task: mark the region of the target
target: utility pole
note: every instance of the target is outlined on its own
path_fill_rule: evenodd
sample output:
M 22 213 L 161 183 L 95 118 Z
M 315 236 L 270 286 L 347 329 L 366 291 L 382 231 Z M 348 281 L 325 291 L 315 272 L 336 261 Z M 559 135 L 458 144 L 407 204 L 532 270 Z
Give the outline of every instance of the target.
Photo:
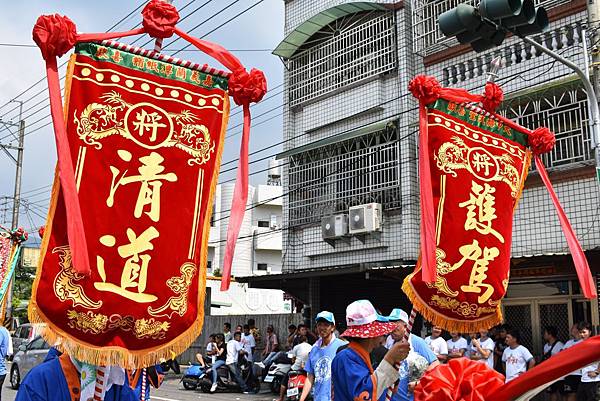
M 17 141 L 17 146 L 0 144 L 0 147 L 5 153 L 16 165 L 13 202 L 11 229 L 14 230 L 18 228 L 21 187 L 22 170 L 24 146 L 25 127 L 25 123 L 22 118 L 23 106 L 23 101 L 13 100 L 11 102 L 19 103 L 19 114 L 18 123 L 0 121 L 0 122 L 11 134 Z M 12 325 L 12 305 L 14 282 L 14 275 L 10 283 L 9 292 L 5 295 L 7 298 L 6 316 L 0 317 L 6 319 L 3 321 L 9 321 Z M 16 150 L 17 154 L 16 159 L 9 150 Z M 16 127 L 18 130 L 17 135 L 10 129 Z
M 592 61 L 591 67 L 592 73 L 592 82 L 594 91 L 597 98 L 600 94 L 600 52 L 599 48 L 600 34 L 600 0 L 587 0 L 588 22 L 588 31 L 590 34 L 591 51 Z M 596 162 L 596 175 L 599 182 L 600 182 L 600 134 L 598 134 L 598 130 L 590 132 L 593 149 Z M 584 41 L 588 38 L 584 37 Z

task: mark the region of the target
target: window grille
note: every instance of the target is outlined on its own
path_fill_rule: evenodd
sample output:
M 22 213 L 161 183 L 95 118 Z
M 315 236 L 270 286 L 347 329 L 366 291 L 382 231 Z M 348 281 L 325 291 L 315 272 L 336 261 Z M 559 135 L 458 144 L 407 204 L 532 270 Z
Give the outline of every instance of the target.
M 289 60 L 289 88 L 290 106 L 292 107 L 331 92 L 337 89 L 367 78 L 396 69 L 396 47 L 395 18 L 393 13 L 383 13 L 369 12 L 355 14 L 351 16 L 338 19 L 315 34 L 294 57 Z
M 480 0 L 469 0 L 465 1 L 457 0 L 413 0 L 412 6 L 413 16 L 413 37 L 414 49 L 416 53 L 426 56 L 442 50 L 456 43 L 453 39 L 445 37 L 438 28 L 438 18 L 440 14 L 453 8 L 462 3 L 467 3 L 476 7 Z M 569 3 L 569 0 L 534 0 L 535 6 L 543 6 L 547 9 L 555 7 L 559 5 Z
M 392 127 L 359 137 L 328 145 L 296 155 L 290 156 L 289 179 L 289 221 L 291 226 L 318 223 L 322 217 L 329 214 L 347 212 L 350 206 L 374 202 L 381 203 L 387 211 L 401 208 L 400 173 L 400 147 L 397 130 Z
M 588 110 L 586 93 L 578 83 L 573 85 L 552 88 L 544 91 L 511 99 L 504 104 L 502 114 L 524 126 L 533 129 L 540 126 L 546 126 L 556 134 L 556 145 L 551 152 L 542 156 L 545 166 L 551 168 L 594 159 L 591 147 L 591 140 L 588 128 Z

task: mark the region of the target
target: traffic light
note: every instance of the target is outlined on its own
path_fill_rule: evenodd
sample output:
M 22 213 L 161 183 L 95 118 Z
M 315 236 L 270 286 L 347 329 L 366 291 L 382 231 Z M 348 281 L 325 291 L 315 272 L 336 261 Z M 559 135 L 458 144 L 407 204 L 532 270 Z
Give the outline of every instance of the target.
M 536 8 L 532 0 L 481 0 L 478 8 L 462 3 L 456 7 L 441 14 L 438 20 L 440 30 L 448 37 L 455 36 L 460 43 L 469 45 L 478 53 L 500 45 L 504 40 L 508 32 L 512 32 L 520 36 L 524 36 L 542 32 L 548 25 L 548 15 L 543 7 Z

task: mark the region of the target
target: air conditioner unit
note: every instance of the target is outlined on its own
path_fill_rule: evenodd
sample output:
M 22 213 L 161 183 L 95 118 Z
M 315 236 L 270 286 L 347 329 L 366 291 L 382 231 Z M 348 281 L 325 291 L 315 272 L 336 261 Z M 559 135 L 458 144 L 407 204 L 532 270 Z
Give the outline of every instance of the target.
M 378 203 L 369 203 L 369 204 L 354 206 L 349 208 L 349 221 L 350 225 L 349 230 L 349 234 L 359 234 L 377 231 L 381 230 L 382 206 Z
M 345 214 L 340 214 L 336 215 L 328 216 L 322 218 L 321 224 L 322 234 L 322 239 L 329 240 L 342 237 L 348 234 L 348 216 Z

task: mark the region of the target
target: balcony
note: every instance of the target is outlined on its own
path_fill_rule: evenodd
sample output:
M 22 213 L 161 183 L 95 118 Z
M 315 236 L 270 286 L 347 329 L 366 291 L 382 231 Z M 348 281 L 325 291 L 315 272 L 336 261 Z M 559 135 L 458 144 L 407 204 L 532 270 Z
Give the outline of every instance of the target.
M 438 24 L 438 18 L 440 14 L 453 8 L 462 3 L 466 3 L 477 7 L 478 0 L 470 0 L 466 1 L 454 0 L 413 0 L 412 6 L 413 10 L 413 35 L 414 51 L 423 56 L 427 56 L 445 49 L 459 43 L 453 38 L 446 38 L 439 29 Z M 571 2 L 567 0 L 534 0 L 535 6 L 544 6 L 547 10 L 557 6 Z
M 270 228 L 260 227 L 253 227 L 254 239 L 254 250 L 259 251 L 263 250 L 266 251 L 282 251 L 282 231 Z
M 519 96 L 503 102 L 501 114 L 523 126 L 533 128 L 541 126 L 546 126 L 556 134 L 556 145 L 550 153 L 541 156 L 547 168 L 555 168 L 593 160 L 593 155 L 588 124 L 588 110 L 586 93 L 577 81 L 565 85 L 546 89 Z

